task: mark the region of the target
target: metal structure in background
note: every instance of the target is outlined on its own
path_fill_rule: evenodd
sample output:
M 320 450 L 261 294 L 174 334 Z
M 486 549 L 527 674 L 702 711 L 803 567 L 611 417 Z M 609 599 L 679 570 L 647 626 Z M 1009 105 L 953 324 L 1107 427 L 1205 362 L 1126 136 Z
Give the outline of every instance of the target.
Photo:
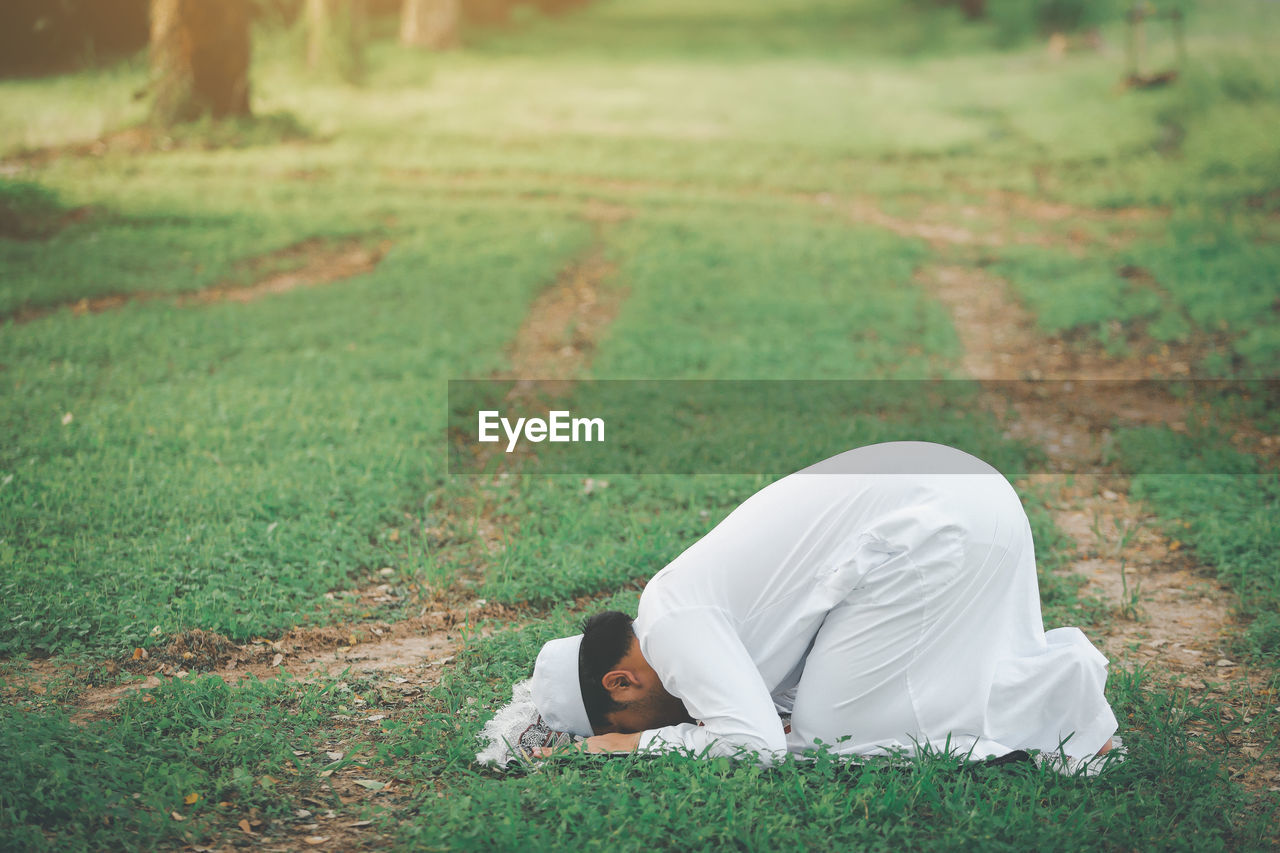
M 1184 16 L 1180 9 L 1159 9 L 1149 2 L 1141 2 L 1131 7 L 1126 16 L 1128 24 L 1128 36 L 1126 44 L 1126 75 L 1123 82 L 1126 87 L 1137 88 L 1152 88 L 1167 85 L 1175 81 L 1185 64 L 1186 52 L 1184 32 Z M 1147 43 L 1147 33 L 1146 24 L 1147 20 L 1156 21 L 1164 20 L 1169 22 L 1174 46 L 1174 67 L 1156 71 L 1144 72 L 1143 68 L 1146 63 Z

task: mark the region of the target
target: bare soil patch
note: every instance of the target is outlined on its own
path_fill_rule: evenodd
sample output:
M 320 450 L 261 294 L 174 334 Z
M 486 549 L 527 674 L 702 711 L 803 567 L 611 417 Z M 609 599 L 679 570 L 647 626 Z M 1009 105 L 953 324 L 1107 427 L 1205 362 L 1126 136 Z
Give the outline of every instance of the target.
M 590 247 L 562 269 L 553 283 L 542 291 L 534 301 L 506 352 L 509 368 L 494 375 L 495 379 L 543 379 L 572 380 L 580 378 L 588 366 L 598 343 L 604 336 L 628 295 L 627 289 L 611 285 L 617 274 L 616 265 L 606 257 L 603 234 L 608 227 L 630 218 L 632 212 L 626 206 L 593 197 L 583 204 L 579 215 L 592 225 L 596 237 Z
M 1079 549 L 1073 570 L 1089 579 L 1090 589 L 1115 606 L 1118 617 L 1108 629 L 1109 650 L 1138 664 L 1153 661 L 1174 672 L 1203 675 L 1207 667 L 1211 676 L 1227 675 L 1234 665 L 1221 650 L 1232 623 L 1230 608 L 1233 592 L 1194 561 L 1177 539 L 1169 539 L 1154 530 L 1155 519 L 1121 493 L 1107 488 L 1105 478 L 1086 476 L 1062 488 L 1054 517 L 1060 528 L 1075 540 Z M 1187 683 L 1203 685 L 1203 681 L 1194 678 Z
M 578 378 L 588 363 L 598 341 L 615 318 L 626 295 L 624 290 L 602 287 L 602 283 L 614 277 L 617 268 L 604 257 L 602 248 L 597 245 L 562 271 L 555 282 L 538 296 L 508 350 L 510 373 L 494 378 L 561 379 L 566 380 Z
M 216 675 L 231 684 L 250 677 L 264 680 L 285 674 L 304 679 L 334 677 L 349 669 L 356 675 L 394 680 L 395 690 L 407 697 L 418 695 L 436 683 L 442 666 L 451 660 L 464 631 L 483 632 L 480 622 L 515 618 L 517 611 L 503 605 L 479 600 L 451 606 L 440 600 L 419 606 L 419 615 L 395 622 L 365 622 L 293 629 L 277 640 L 260 639 L 238 645 L 218 633 L 196 630 L 181 633 L 166 647 L 153 653 L 136 650 L 131 658 L 107 663 L 107 668 L 127 671 L 147 676 L 141 681 L 121 686 L 87 688 L 75 701 L 75 719 L 86 721 L 107 715 L 126 694 L 159 686 L 164 678 L 185 678 L 201 672 Z M 387 584 L 371 588 L 374 593 L 387 590 Z
M 1196 379 L 1195 367 L 1214 344 L 1203 340 L 1179 346 L 1151 345 L 1125 358 L 1112 357 L 1080 340 L 1046 335 L 1037 330 L 1033 316 L 1014 299 L 1005 282 L 976 265 L 938 264 L 921 270 L 916 279 L 949 309 L 964 348 L 961 368 L 972 378 L 990 381 L 987 387 L 999 393 L 988 402 L 1016 416 L 1005 421 L 1011 435 L 1041 443 L 1049 452 L 1054 471 L 1102 471 L 1111 430 L 1116 420 L 1130 426 L 1165 425 L 1181 432 L 1213 422 L 1217 427 L 1229 426 L 1233 444 L 1274 464 L 1280 459 L 1280 439 L 1247 422 L 1224 424 L 1200 400 L 1172 396 L 1160 379 Z M 1057 380 L 1057 384 L 1037 386 L 1036 380 Z
M 262 270 L 271 267 L 285 267 L 281 270 L 265 275 L 247 286 L 217 285 L 179 297 L 178 304 L 184 306 L 226 301 L 247 303 L 267 295 L 279 294 L 301 287 L 309 287 L 346 279 L 372 272 L 391 247 L 390 241 L 382 241 L 371 247 L 362 240 L 354 239 L 335 244 L 315 237 L 249 262 L 250 268 Z
M 886 229 L 899 236 L 922 239 L 935 248 L 955 246 L 980 246 L 992 247 L 1006 244 L 1010 239 L 998 232 L 974 230 L 939 217 L 922 215 L 911 219 L 897 217 L 883 211 L 873 200 L 864 198 L 842 200 L 824 193 L 811 198 L 815 203 L 833 208 L 851 221 L 861 224 L 867 224 Z
M 901 236 L 923 239 L 936 249 L 960 247 L 995 247 L 1013 244 L 1063 247 L 1074 251 L 1098 245 L 1117 247 L 1130 243 L 1142 230 L 1157 226 L 1168 218 L 1169 210 L 1152 207 L 1096 208 L 1079 206 L 1007 190 L 978 191 L 958 183 L 956 188 L 972 198 L 960 204 L 925 202 L 910 216 L 895 216 L 886 212 L 873 197 L 843 199 L 824 192 L 809 197 L 815 203 L 834 208 L 853 221 L 881 227 Z

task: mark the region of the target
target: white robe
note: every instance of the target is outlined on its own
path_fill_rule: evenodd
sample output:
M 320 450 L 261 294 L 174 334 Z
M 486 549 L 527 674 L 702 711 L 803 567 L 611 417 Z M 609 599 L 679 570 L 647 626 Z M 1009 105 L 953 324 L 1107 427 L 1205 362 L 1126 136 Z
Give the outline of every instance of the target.
M 926 747 L 983 758 L 1020 749 L 1059 750 L 1070 756 L 1092 756 L 1116 730 L 1115 718 L 1103 694 L 1107 662 L 1076 627 L 1043 631 L 1031 531 L 1019 499 L 1008 481 L 988 464 L 953 448 L 918 441 L 860 447 L 775 482 L 757 493 L 657 574 L 644 589 L 634 627 L 641 650 L 666 687 L 702 725 L 684 724 L 642 732 L 639 750 L 683 748 L 720 756 L 752 751 L 764 761 L 823 742 L 842 755 L 871 755 Z M 785 733 L 778 712 L 791 712 L 792 730 Z

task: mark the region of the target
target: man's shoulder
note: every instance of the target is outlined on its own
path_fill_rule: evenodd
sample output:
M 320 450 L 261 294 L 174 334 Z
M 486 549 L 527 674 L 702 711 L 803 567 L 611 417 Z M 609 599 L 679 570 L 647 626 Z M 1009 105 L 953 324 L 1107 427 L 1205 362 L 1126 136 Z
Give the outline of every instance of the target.
M 650 631 L 657 627 L 679 625 L 694 621 L 725 616 L 724 608 L 714 602 L 704 601 L 683 591 L 660 584 L 651 583 L 642 594 L 633 627 L 637 637 L 642 639 Z

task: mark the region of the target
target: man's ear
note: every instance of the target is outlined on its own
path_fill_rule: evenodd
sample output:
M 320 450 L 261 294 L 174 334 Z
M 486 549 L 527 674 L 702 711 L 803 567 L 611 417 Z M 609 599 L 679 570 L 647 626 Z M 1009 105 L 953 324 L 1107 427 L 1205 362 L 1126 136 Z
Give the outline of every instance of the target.
M 640 689 L 634 673 L 628 670 L 611 670 L 602 677 L 602 685 L 615 701 L 624 702 L 630 699 L 634 693 Z

